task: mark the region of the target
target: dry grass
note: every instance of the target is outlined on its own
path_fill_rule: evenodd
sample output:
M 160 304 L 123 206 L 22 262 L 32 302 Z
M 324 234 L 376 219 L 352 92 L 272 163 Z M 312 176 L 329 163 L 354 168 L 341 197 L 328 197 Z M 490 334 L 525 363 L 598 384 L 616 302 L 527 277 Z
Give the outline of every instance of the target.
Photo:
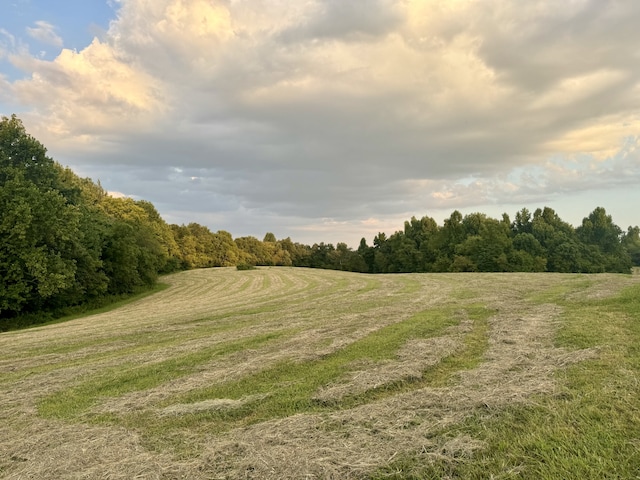
M 398 351 L 396 359 L 380 362 L 362 361 L 352 365 L 352 369 L 346 376 L 331 384 L 322 387 L 314 396 L 316 400 L 329 404 L 338 402 L 345 397 L 364 393 L 398 381 L 421 379 L 425 370 L 437 364 L 442 360 L 463 348 L 462 336 L 458 332 L 468 329 L 468 325 L 464 324 L 458 327 L 451 327 L 445 336 L 423 339 L 414 339 L 409 341 Z
M 398 456 L 415 451 L 428 458 L 466 458 L 484 446 L 479 440 L 463 435 L 450 438 L 437 435 L 444 427 L 464 421 L 472 412 L 492 412 L 518 402 L 528 402 L 535 395 L 557 394 L 556 371 L 599 354 L 598 348 L 570 351 L 554 346 L 553 338 L 563 313 L 555 298 L 596 299 L 614 295 L 623 287 L 640 282 L 639 276 L 530 274 L 461 274 L 368 276 L 341 272 L 280 268 L 254 270 L 215 269 L 186 272 L 164 278 L 171 288 L 114 311 L 59 324 L 0 335 L 0 477 L 9 479 L 36 478 L 191 478 L 364 478 Z M 284 364 L 320 372 L 340 355 L 384 329 L 407 322 L 422 312 L 460 312 L 479 304 L 490 311 L 482 353 L 472 367 L 448 367 L 445 383 L 431 384 L 429 375 L 456 355 L 464 357 L 475 322 L 463 316 L 432 335 L 410 336 L 389 356 L 362 355 L 345 364 L 309 394 L 310 404 L 287 414 L 276 410 L 259 418 L 252 408 L 271 402 L 279 391 L 305 379 L 303 374 L 275 378 L 272 391 L 246 391 L 224 397 L 191 399 L 212 387 L 229 385 L 275 371 Z M 342 403 L 346 397 L 361 399 L 349 405 Z

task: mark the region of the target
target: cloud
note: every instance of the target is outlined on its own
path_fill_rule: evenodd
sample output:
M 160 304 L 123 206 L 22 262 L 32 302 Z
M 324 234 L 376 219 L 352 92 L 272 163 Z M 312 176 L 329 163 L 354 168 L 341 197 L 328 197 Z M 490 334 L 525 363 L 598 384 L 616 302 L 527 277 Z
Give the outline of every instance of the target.
M 127 198 L 129 197 L 121 192 L 113 191 L 108 191 L 107 194 L 112 197 L 115 198 Z
M 402 21 L 401 5 L 393 0 L 363 0 L 357 3 L 338 0 L 327 0 L 320 2 L 314 2 L 312 7 L 308 9 L 304 19 L 298 24 L 284 30 L 281 35 L 282 40 L 293 43 L 318 40 L 361 41 L 369 40 L 392 33 L 395 27 L 399 26 Z
M 13 52 L 11 61 L 31 76 L 7 85 L 11 96 L 29 107 L 28 126 L 57 158 L 100 178 L 114 190 L 152 200 L 165 212 L 191 212 L 190 222 L 206 217 L 226 225 L 259 223 L 266 218 L 293 231 L 353 230 L 367 219 L 406 218 L 429 210 L 540 201 L 578 191 L 628 185 L 639 180 L 637 150 L 629 149 L 640 134 L 640 70 L 638 58 L 640 3 L 577 0 L 556 5 L 540 0 L 523 3 L 509 1 L 369 0 L 357 4 L 335 0 L 282 1 L 120 0 L 117 16 L 103 37 L 77 52 L 65 50 L 52 62 Z
M 95 38 L 92 43 L 79 53 L 65 48 L 53 62 L 42 60 L 24 54 L 12 56 L 12 63 L 23 70 L 33 72 L 30 78 L 14 81 L 11 92 L 24 103 L 38 106 L 31 119 L 36 125 L 36 133 L 42 136 L 43 143 L 66 145 L 78 151 L 102 148 L 109 150 L 110 134 L 117 132 L 122 135 L 153 126 L 153 117 L 163 112 L 162 91 L 158 81 L 119 56 L 117 51 Z
M 62 47 L 64 43 L 61 37 L 56 32 L 56 27 L 48 22 L 40 20 L 42 21 L 36 21 L 34 27 L 27 27 L 26 30 L 27 34 L 34 39 L 51 46 L 58 47 Z
M 15 49 L 16 43 L 16 39 L 11 33 L 4 29 L 0 27 L 0 48 L 2 48 L 2 51 L 7 52 L 11 49 Z

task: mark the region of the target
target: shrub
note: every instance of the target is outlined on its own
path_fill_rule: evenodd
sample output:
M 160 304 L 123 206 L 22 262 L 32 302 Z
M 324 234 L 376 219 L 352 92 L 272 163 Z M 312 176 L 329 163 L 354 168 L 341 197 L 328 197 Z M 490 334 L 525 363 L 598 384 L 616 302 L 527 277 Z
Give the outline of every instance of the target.
M 256 266 L 254 265 L 242 263 L 236 266 L 237 270 L 251 270 L 256 269 Z

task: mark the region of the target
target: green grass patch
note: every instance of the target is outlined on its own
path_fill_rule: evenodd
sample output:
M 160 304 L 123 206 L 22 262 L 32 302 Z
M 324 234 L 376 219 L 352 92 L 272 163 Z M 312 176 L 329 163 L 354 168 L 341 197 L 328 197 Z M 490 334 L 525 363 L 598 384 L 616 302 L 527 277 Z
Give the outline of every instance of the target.
M 154 420 L 164 425 L 154 427 L 158 432 L 181 428 L 202 428 L 208 431 L 222 431 L 235 427 L 307 412 L 315 412 L 352 407 L 379 398 L 421 386 L 435 378 L 441 381 L 463 368 L 469 368 L 479 362 L 482 353 L 486 347 L 486 320 L 490 313 L 485 307 L 475 305 L 463 310 L 446 308 L 423 311 L 404 321 L 392 324 L 378 330 L 334 353 L 323 358 L 305 362 L 283 361 L 254 374 L 233 381 L 195 390 L 163 402 L 160 407 L 178 404 L 190 404 L 215 399 L 241 399 L 253 396 L 261 397 L 260 402 L 249 402 L 235 409 L 192 413 L 184 417 Z M 446 328 L 458 324 L 462 318 L 471 318 L 477 326 L 466 336 L 464 352 L 452 356 L 442 368 L 428 369 L 423 379 L 400 379 L 353 396 L 349 396 L 334 403 L 319 402 L 313 397 L 319 388 L 331 384 L 346 374 L 360 362 L 379 362 L 395 358 L 400 348 L 410 339 L 429 338 L 442 334 Z M 127 425 L 142 428 L 149 425 L 150 418 L 145 414 L 125 420 Z
M 433 387 L 441 387 L 450 383 L 457 372 L 471 369 L 477 366 L 482 362 L 482 358 L 488 347 L 488 332 L 489 328 L 488 319 L 494 312 L 481 305 L 475 305 L 466 309 L 467 315 L 473 322 L 472 331 L 464 337 L 464 348 L 458 353 L 449 356 L 445 358 L 438 364 L 425 373 L 425 385 Z
M 0 385 L 12 382 L 28 376 L 55 371 L 59 369 L 73 367 L 106 361 L 110 359 L 119 360 L 128 356 L 154 352 L 160 349 L 170 348 L 187 342 L 245 329 L 255 324 L 255 319 L 252 314 L 260 313 L 259 309 L 252 312 L 244 312 L 244 318 L 236 318 L 231 314 L 220 315 L 199 319 L 200 324 L 188 332 L 181 332 L 177 336 L 175 331 L 166 331 L 150 332 L 146 330 L 108 337 L 104 339 L 84 339 L 76 342 L 35 348 L 28 350 L 28 357 L 39 356 L 60 355 L 60 359 L 53 360 L 48 358 L 38 365 L 32 365 L 27 368 L 6 373 L 0 376 Z M 85 349 L 92 349 L 85 355 L 74 358 L 68 358 L 63 355 L 73 353 Z
M 366 293 L 374 290 L 378 290 L 380 288 L 381 282 L 377 279 L 369 277 L 368 276 L 365 286 L 359 289 L 358 289 L 356 293 L 359 294 Z
M 496 478 L 541 479 L 601 479 L 640 478 L 640 286 L 628 288 L 615 298 L 600 300 L 564 301 L 563 324 L 557 334 L 557 344 L 572 349 L 599 347 L 599 357 L 566 368 L 557 374 L 558 394 L 538 397 L 531 404 L 510 406 L 499 412 L 476 411 L 462 424 L 437 433 L 436 438 L 451 438 L 465 435 L 485 442 L 486 448 L 468 457 L 439 460 L 417 454 L 402 456 L 372 475 L 373 479 L 446 478 L 473 479 Z
M 535 303 L 554 303 L 563 302 L 568 295 L 587 289 L 593 284 L 593 280 L 588 275 L 580 274 L 556 274 L 559 275 L 566 275 L 566 280 L 562 282 L 553 281 L 553 286 L 542 290 L 537 291 L 529 296 L 528 299 Z
M 107 369 L 95 377 L 70 388 L 62 390 L 47 397 L 38 403 L 38 413 L 45 418 L 71 418 L 79 416 L 102 399 L 119 396 L 130 392 L 144 390 L 156 387 L 170 380 L 191 374 L 201 365 L 211 361 L 214 357 L 224 356 L 242 350 L 259 346 L 267 342 L 281 337 L 289 332 L 274 332 L 236 341 L 222 343 L 187 354 L 170 358 L 166 360 L 145 365 L 140 365 L 129 363 Z
M 235 321 L 238 317 L 277 312 L 282 310 L 284 302 L 290 308 L 297 306 L 305 307 L 310 302 L 340 290 L 348 285 L 348 280 L 342 279 L 336 282 L 330 289 L 323 290 L 319 293 L 311 294 L 306 293 L 314 290 L 320 287 L 320 283 L 316 280 L 311 281 L 303 287 L 292 291 L 288 289 L 283 289 L 282 293 L 275 295 L 268 295 L 265 299 L 256 298 L 255 302 L 261 305 L 245 309 L 234 310 L 190 321 L 189 323 L 214 322 L 231 319 Z M 264 278 L 262 288 L 267 288 L 271 281 Z M 291 282 L 285 282 L 289 288 L 292 286 Z M 305 294 L 299 298 L 295 297 L 299 294 Z
M 423 286 L 422 283 L 418 281 L 416 275 L 412 274 L 410 276 L 406 276 L 402 277 L 403 288 L 399 293 L 403 294 L 407 294 L 409 295 L 414 294 L 424 287 Z

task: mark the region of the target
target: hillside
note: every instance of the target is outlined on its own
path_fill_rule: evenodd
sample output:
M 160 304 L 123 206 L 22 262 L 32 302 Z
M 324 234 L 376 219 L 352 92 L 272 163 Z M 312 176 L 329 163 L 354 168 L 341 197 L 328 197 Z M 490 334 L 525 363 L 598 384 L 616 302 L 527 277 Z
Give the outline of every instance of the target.
M 523 273 L 385 274 L 373 276 L 337 271 L 276 267 L 242 271 L 230 268 L 190 270 L 163 277 L 168 289 L 114 310 L 58 324 L 0 334 L 0 472 L 1 478 L 181 478 L 200 479 L 223 478 L 489 478 L 624 478 L 640 468 L 640 385 L 638 381 L 640 326 L 640 275 Z

